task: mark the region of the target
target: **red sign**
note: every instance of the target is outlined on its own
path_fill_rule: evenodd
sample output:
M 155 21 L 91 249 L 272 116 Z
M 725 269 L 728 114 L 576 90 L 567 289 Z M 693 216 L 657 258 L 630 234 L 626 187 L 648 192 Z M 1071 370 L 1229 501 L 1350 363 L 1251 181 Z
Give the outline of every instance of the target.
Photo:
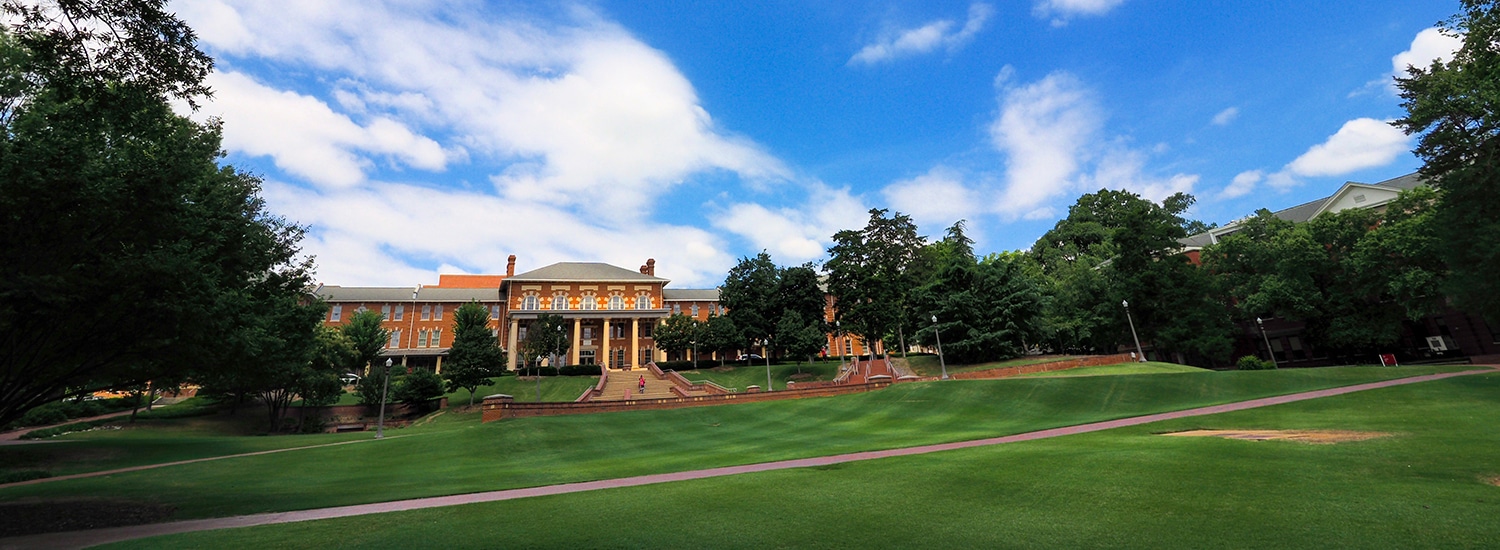
M 1393 354 L 1381 354 L 1380 358 L 1382 366 L 1398 366 L 1396 358 Z

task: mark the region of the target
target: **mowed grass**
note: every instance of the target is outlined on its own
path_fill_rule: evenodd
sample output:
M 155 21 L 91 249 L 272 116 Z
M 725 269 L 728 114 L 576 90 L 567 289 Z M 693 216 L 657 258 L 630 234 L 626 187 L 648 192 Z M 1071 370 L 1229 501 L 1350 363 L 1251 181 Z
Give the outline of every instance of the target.
M 1233 548 L 1317 548 L 1496 547 L 1500 542 L 1500 488 L 1489 483 L 1500 473 L 1500 429 L 1500 374 L 1482 374 L 1269 407 L 1044 440 L 873 461 L 343 519 L 179 535 L 122 543 L 111 548 L 202 547 L 231 548 L 585 547 L 748 548 L 781 547 L 846 548 L 891 547 L 962 548 L 1010 547 Z M 1334 429 L 1387 432 L 1394 437 L 1331 445 L 1159 436 L 1155 433 L 1197 428 Z
M 745 362 L 726 363 L 723 368 L 715 368 L 703 363 L 698 370 L 678 371 L 686 378 L 693 381 L 708 380 L 727 388 L 743 391 L 751 385 L 765 387 L 767 380 L 767 370 L 765 364 L 745 366 Z M 797 380 L 804 381 L 831 380 L 838 375 L 839 362 L 818 361 L 799 364 L 791 363 L 771 364 L 770 371 L 774 391 L 785 390 L 787 382 Z
M 598 376 L 543 376 L 540 385 L 542 402 L 571 402 L 578 398 L 585 389 L 592 387 L 598 382 Z M 474 402 L 477 406 L 485 396 L 496 394 L 512 395 L 518 402 L 537 402 L 537 384 L 534 378 L 522 378 L 515 376 L 498 376 L 493 378 L 494 384 L 477 388 L 473 395 Z M 451 405 L 467 405 L 471 394 L 464 388 L 445 394 Z M 350 386 L 335 404 L 340 405 L 352 405 L 359 404 L 359 397 Z
M 1056 377 L 1142 374 L 1157 374 L 1202 372 L 1207 369 L 1171 363 L 1157 362 L 1138 362 L 1109 365 L 1076 368 L 1057 371 L 1023 374 L 1017 377 Z
M 972 439 L 1419 374 L 1463 369 L 1467 367 L 1401 367 L 1397 368 L 1346 368 L 936 382 L 899 384 L 880 391 L 836 397 L 684 409 L 522 419 L 480 424 L 475 415 L 447 414 L 424 426 L 393 431 L 387 440 L 185 465 L 116 475 L 0 489 L 0 501 L 22 499 L 107 498 L 144 501 L 174 506 L 178 519 L 313 508 L 641 475 Z M 83 453 L 120 451 L 119 442 L 102 437 L 66 446 Z M 321 441 L 321 437 L 275 437 L 291 446 Z

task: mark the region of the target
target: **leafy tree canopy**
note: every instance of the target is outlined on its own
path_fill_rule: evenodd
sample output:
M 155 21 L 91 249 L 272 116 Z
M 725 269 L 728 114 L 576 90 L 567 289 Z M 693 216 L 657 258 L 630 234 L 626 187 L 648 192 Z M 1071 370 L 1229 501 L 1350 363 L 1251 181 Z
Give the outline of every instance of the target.
M 472 301 L 458 308 L 454 315 L 453 329 L 454 341 L 444 365 L 443 373 L 449 393 L 460 388 L 468 390 L 470 397 L 469 405 L 473 405 L 474 393 L 479 387 L 492 384 L 494 376 L 502 372 L 505 366 L 506 358 L 499 345 L 497 336 L 489 327 L 489 311 L 476 302 Z

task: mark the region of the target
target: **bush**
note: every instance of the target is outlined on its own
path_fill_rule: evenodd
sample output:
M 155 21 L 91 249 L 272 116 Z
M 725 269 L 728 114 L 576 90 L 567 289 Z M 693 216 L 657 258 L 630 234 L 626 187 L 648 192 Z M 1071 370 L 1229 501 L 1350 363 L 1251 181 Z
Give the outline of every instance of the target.
M 1242 357 L 1237 361 L 1236 366 L 1238 370 L 1273 370 L 1277 368 L 1275 363 L 1271 361 L 1262 360 L 1257 357 L 1248 355 Z
M 52 477 L 50 472 L 39 470 L 19 470 L 21 471 L 0 472 L 0 484 L 14 483 Z
M 179 405 L 160 408 L 149 411 L 141 411 L 136 415 L 137 419 L 172 419 L 214 415 L 218 412 L 218 405 L 211 402 L 205 402 L 201 405 L 183 406 Z
M 685 371 L 694 370 L 693 361 L 664 361 L 657 363 L 658 367 L 665 371 L 666 370 Z M 718 366 L 718 362 L 706 359 L 701 359 L 698 363 L 700 368 L 709 368 Z
M 518 376 L 535 376 L 539 374 L 542 376 L 558 376 L 558 369 L 555 367 L 528 367 L 526 368 L 520 368 L 517 372 Z M 598 374 L 598 367 L 594 365 L 594 374 Z
M 20 436 L 19 439 L 27 440 L 36 439 L 43 439 L 74 432 L 84 431 L 116 421 L 118 418 L 108 418 L 70 424 L 44 429 L 30 431 Z
M 558 374 L 562 376 L 599 376 L 601 367 L 598 365 L 566 365 L 558 369 Z
M 425 369 L 418 368 L 413 372 L 394 381 L 393 397 L 395 401 L 415 405 L 424 404 L 444 395 L 443 380 L 439 375 Z

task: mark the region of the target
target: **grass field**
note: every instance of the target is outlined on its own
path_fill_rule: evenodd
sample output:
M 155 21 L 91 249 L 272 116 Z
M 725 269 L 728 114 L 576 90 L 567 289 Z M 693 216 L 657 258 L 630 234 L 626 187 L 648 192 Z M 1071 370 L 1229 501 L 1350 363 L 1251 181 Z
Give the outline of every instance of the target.
M 1140 362 L 1077 368 L 1058 371 L 1024 374 L 1017 377 L 1060 377 L 1138 374 L 1160 374 L 1202 372 L 1206 369 L 1171 363 L 1157 362 Z
M 578 398 L 586 388 L 594 386 L 598 380 L 598 376 L 552 376 L 542 377 L 541 384 L 542 402 L 570 402 Z M 501 394 L 512 395 L 517 402 L 537 402 L 537 386 L 534 378 L 521 379 L 515 376 L 501 376 L 493 378 L 494 384 L 478 388 L 474 393 L 474 399 L 476 406 L 486 395 Z M 452 405 L 466 405 L 470 398 L 469 392 L 463 388 L 445 395 Z M 359 403 L 359 397 L 351 391 L 346 391 L 335 404 L 340 405 L 353 405 Z
M 109 498 L 173 506 L 179 519 L 332 506 L 620 477 L 971 439 L 1432 372 L 1460 370 L 1465 367 L 1401 367 L 1209 372 L 1157 375 L 1075 377 L 900 384 L 881 391 L 837 397 L 687 409 L 521 419 L 480 425 L 475 415 L 447 413 L 424 426 L 394 431 L 382 441 L 186 465 L 124 474 L 0 489 L 0 502 L 27 499 Z M 113 456 L 93 463 L 144 462 L 137 454 L 150 453 L 155 461 L 225 453 L 224 448 L 239 445 L 298 446 L 370 435 L 288 436 L 224 439 L 174 429 L 79 434 L 28 452 L 54 452 L 48 463 L 66 463 L 82 456 Z M 0 446 L 0 456 L 10 456 L 17 448 Z
M 723 547 L 728 548 L 799 547 L 838 548 L 915 547 L 1329 548 L 1496 547 L 1500 542 L 1500 488 L 1490 484 L 1500 473 L 1500 429 L 1500 374 L 1486 374 L 1054 439 L 839 465 L 401 513 L 145 539 L 113 548 L 200 547 L 239 548 Z M 1353 429 L 1392 433 L 1393 437 L 1332 445 L 1158 436 L 1154 433 L 1197 428 Z M 1195 375 L 1123 376 L 1117 379 L 1182 379 Z

